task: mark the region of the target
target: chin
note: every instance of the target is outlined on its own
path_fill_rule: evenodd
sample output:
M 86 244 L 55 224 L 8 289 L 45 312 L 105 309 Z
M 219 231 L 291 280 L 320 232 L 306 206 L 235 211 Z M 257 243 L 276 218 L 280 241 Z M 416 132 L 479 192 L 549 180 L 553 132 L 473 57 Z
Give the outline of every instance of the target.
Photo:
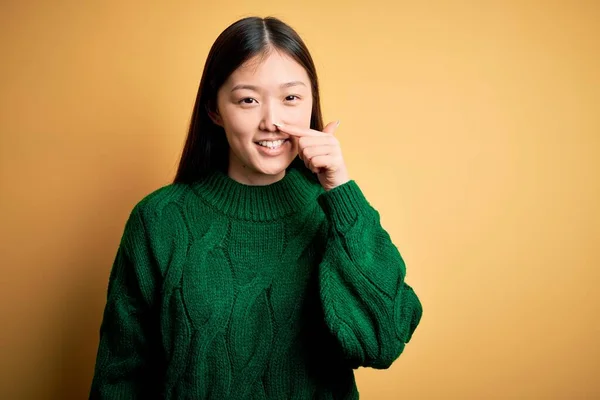
M 265 165 L 257 166 L 256 171 L 266 175 L 275 176 L 280 174 L 286 170 L 289 166 L 293 160 L 289 160 L 289 162 L 281 162 L 283 161 L 276 162 L 274 159 L 272 165 Z
M 261 168 L 257 168 L 257 171 L 265 175 L 274 176 L 278 175 L 285 171 L 287 168 L 287 166 L 282 166 L 280 167 L 273 167 L 269 168 L 265 167 Z

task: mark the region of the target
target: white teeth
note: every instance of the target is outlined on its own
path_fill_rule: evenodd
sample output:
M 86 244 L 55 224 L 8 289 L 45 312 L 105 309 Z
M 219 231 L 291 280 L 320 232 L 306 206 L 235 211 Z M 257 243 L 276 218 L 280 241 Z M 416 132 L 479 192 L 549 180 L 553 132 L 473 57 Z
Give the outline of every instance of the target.
M 279 140 L 275 141 L 262 141 L 258 142 L 258 144 L 264 147 L 273 148 L 277 148 L 281 146 L 285 141 L 286 140 Z

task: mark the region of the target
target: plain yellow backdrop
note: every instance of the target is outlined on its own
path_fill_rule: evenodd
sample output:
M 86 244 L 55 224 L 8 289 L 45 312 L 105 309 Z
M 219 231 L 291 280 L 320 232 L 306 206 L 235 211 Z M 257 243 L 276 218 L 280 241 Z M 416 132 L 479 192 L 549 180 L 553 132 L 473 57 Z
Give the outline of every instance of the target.
M 207 52 L 218 34 L 236 19 L 249 15 L 278 16 L 296 28 L 310 48 L 319 70 L 326 123 L 340 118 L 339 136 L 350 172 L 382 217 L 382 222 L 407 261 L 407 279 L 419 295 L 425 309 L 422 322 L 399 360 L 387 371 L 361 369 L 356 373 L 362 399 L 600 399 L 600 296 L 598 291 L 600 272 L 600 2 L 594 1 L 293 1 L 12 1 L 3 1 L 0 13 L 0 176 L 1 316 L 0 399 L 87 399 L 109 271 L 127 215 L 139 198 L 173 179 Z

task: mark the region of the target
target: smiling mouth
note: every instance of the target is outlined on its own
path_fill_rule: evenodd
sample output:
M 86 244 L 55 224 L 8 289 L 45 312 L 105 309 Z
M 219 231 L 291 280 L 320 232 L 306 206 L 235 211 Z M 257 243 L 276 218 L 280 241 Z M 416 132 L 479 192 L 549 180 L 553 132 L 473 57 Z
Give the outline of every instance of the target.
M 288 139 L 281 139 L 283 140 L 267 141 L 259 141 L 254 143 L 258 145 L 264 147 L 271 149 L 276 149 L 280 147 L 284 144 L 290 140 Z

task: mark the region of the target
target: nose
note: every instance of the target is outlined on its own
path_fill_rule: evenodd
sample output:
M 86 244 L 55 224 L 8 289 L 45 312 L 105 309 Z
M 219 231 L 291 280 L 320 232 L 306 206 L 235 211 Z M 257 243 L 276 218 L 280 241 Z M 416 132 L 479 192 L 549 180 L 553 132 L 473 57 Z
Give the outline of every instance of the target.
M 263 112 L 259 128 L 264 131 L 273 132 L 277 131 L 277 127 L 273 124 L 279 122 L 276 118 L 277 118 L 276 113 L 276 106 L 271 102 L 266 102 L 263 107 L 262 112 Z

